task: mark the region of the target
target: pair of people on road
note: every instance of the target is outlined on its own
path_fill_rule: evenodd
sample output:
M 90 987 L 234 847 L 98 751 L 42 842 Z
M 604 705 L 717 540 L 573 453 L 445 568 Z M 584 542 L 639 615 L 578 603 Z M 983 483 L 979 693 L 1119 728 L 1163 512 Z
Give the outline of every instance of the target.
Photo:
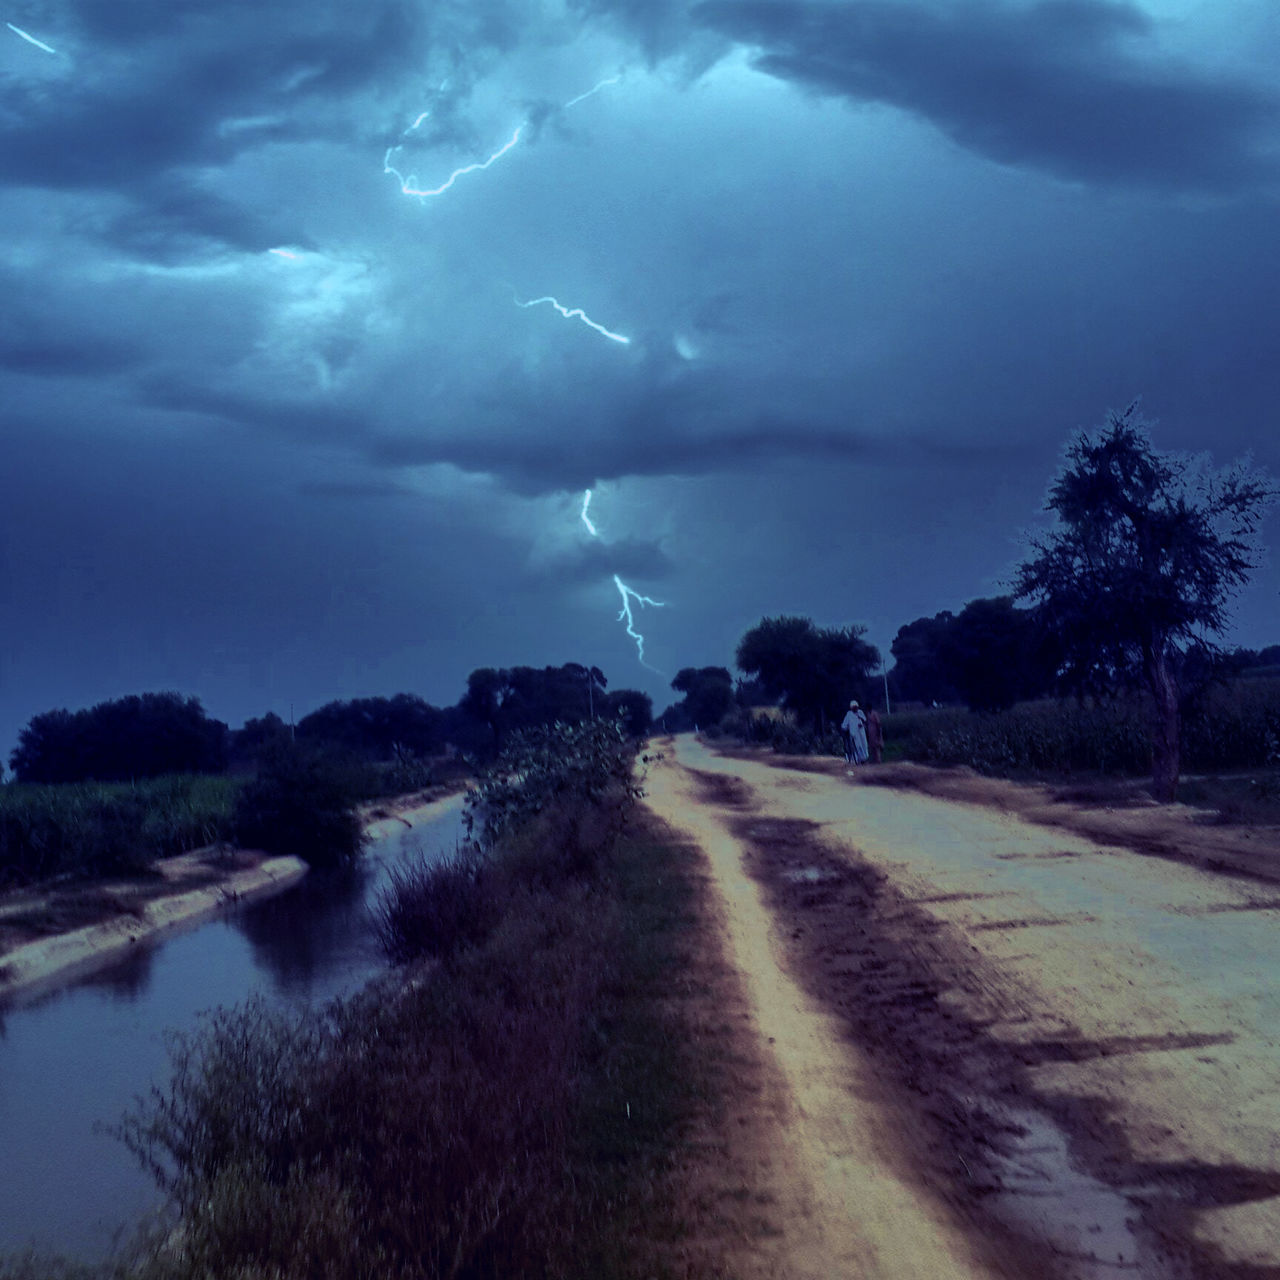
M 845 758 L 847 762 L 859 765 L 869 762 L 880 763 L 882 758 L 883 736 L 880 716 L 874 708 L 868 713 L 862 710 L 857 700 L 851 700 L 848 711 L 840 725 L 845 747 Z

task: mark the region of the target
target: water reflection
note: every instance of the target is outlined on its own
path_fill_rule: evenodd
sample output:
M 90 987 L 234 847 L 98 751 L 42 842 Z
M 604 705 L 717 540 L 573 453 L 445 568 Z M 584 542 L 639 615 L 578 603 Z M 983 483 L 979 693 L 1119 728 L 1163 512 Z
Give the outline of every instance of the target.
M 152 946 L 138 945 L 122 961 L 27 1005 L 0 1013 L 0 1253 L 18 1251 L 30 1242 L 87 1259 L 104 1253 L 120 1225 L 136 1221 L 157 1204 L 157 1192 L 123 1146 L 101 1129 L 118 1121 L 134 1098 L 169 1076 L 164 1031 L 193 1029 L 199 1012 L 261 993 L 291 1004 L 315 1004 L 357 988 L 385 966 L 373 935 L 369 908 L 394 867 L 423 850 L 429 855 L 453 848 L 460 835 L 461 802 L 456 800 L 431 822 L 396 832 L 372 845 L 363 867 L 349 875 L 310 876 L 290 890 Z

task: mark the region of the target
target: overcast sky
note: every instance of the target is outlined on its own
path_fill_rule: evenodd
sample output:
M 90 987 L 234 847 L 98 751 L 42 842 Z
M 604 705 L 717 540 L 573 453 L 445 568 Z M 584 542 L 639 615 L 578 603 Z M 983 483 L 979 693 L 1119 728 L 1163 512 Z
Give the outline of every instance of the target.
M 455 702 L 475 666 L 589 661 L 664 705 L 680 666 L 728 663 L 741 633 L 765 614 L 804 613 L 824 625 L 861 624 L 884 652 L 901 624 L 1003 590 L 1071 434 L 1140 396 L 1157 445 L 1280 466 L 1277 300 L 1280 296 L 1280 7 L 1272 0 L 363 0 L 2 0 L 0 83 L 0 755 L 33 713 L 146 690 L 179 689 L 234 725 L 270 710 L 301 715 L 332 698 L 414 691 L 439 704 Z M 1280 643 L 1277 557 L 1237 605 L 1233 643 Z M 627 632 L 615 578 L 666 606 L 634 608 L 648 669 Z

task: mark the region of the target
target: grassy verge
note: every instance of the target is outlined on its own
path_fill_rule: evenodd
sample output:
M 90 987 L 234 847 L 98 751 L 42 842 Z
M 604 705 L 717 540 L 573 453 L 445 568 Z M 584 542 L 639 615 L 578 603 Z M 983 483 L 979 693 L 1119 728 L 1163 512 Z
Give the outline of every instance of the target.
M 654 1254 L 679 1231 L 666 1176 L 681 1126 L 707 1093 L 672 989 L 683 981 L 696 896 L 692 850 L 664 840 L 635 817 L 619 832 L 619 792 L 610 786 L 592 803 L 557 801 L 506 835 L 490 852 L 483 924 L 324 1010 L 294 1016 L 260 1003 L 214 1013 L 195 1034 L 174 1037 L 174 1079 L 126 1119 L 120 1133 L 168 1192 L 176 1227 L 93 1275 L 143 1280 L 212 1276 L 261 1277 L 597 1277 L 618 1280 L 673 1274 Z M 0 1266 L 0 1277 L 58 1274 L 31 1261 Z

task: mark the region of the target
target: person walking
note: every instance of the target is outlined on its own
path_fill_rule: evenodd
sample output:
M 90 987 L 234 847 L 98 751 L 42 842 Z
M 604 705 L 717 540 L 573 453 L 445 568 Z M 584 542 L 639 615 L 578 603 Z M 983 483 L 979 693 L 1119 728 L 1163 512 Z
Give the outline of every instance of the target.
M 868 761 L 868 747 L 866 730 L 867 720 L 865 713 L 861 709 L 857 700 L 851 700 L 848 711 L 841 723 L 840 727 L 845 740 L 847 761 L 859 765 Z
M 883 741 L 883 727 L 880 715 L 876 709 L 872 708 L 867 714 L 866 734 L 871 763 L 882 763 Z

